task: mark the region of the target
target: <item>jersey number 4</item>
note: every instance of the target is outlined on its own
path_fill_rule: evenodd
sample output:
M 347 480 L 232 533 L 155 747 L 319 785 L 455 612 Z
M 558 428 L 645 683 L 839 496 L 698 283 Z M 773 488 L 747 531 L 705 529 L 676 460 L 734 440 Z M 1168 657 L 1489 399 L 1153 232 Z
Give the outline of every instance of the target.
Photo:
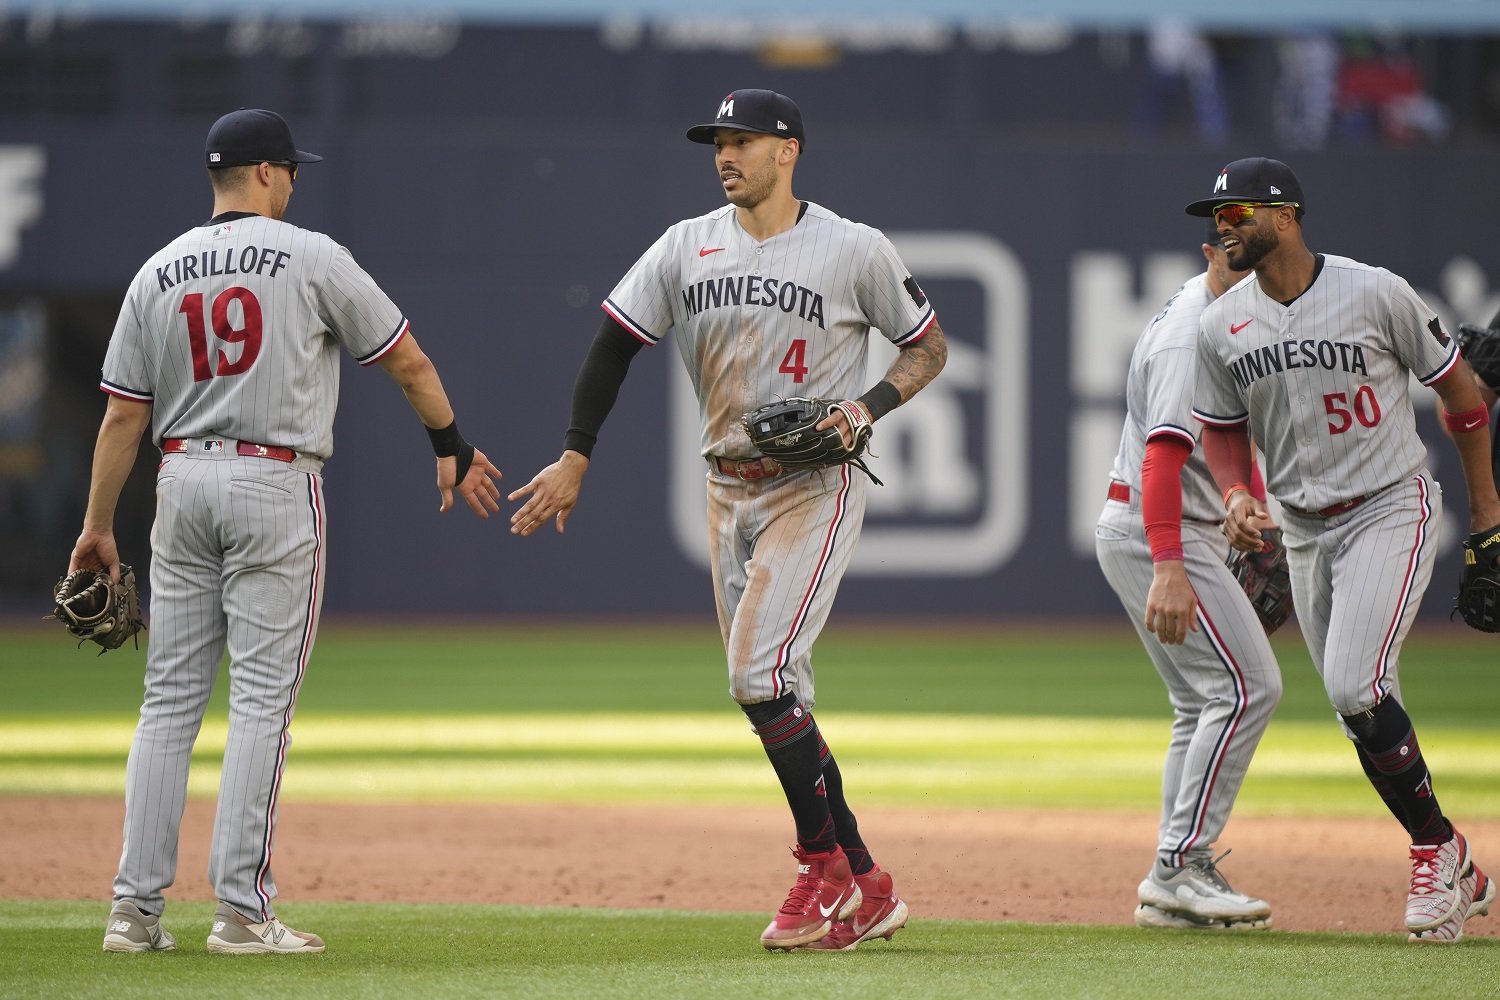
M 803 383 L 809 370 L 805 359 L 807 340 L 799 338 L 794 340 L 780 364 L 778 372 L 792 375 L 794 383 Z
M 242 374 L 250 368 L 258 357 L 262 342 L 262 310 L 256 297 L 248 288 L 235 286 L 227 289 L 215 297 L 206 317 L 202 292 L 185 294 L 177 310 L 186 318 L 195 382 L 205 381 L 215 377 Z M 223 349 L 217 350 L 216 364 L 211 368 L 207 332 L 208 326 L 219 342 L 242 345 L 236 360 L 232 361 Z M 230 316 L 231 303 L 239 303 L 240 325 L 236 326 Z

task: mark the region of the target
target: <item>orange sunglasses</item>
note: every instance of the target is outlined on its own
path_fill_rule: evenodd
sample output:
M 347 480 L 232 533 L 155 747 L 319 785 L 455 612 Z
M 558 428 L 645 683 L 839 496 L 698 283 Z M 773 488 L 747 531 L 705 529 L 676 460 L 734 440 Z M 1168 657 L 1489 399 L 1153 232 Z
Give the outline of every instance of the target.
M 1232 227 L 1236 226 L 1253 217 L 1256 207 L 1280 207 L 1286 205 L 1300 207 L 1298 202 L 1276 202 L 1274 203 L 1226 203 L 1215 207 L 1213 216 L 1216 224 L 1226 224 Z

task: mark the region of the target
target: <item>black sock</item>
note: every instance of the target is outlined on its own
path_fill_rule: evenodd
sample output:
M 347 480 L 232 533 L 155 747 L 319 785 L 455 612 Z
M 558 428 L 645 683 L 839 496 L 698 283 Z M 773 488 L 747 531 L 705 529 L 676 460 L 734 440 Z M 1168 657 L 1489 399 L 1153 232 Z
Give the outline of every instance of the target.
M 1363 770 L 1370 782 L 1394 817 L 1405 827 L 1409 827 L 1409 821 L 1401 804 L 1390 785 L 1375 765 L 1368 752 L 1356 741 L 1353 745 Z
M 820 758 L 821 737 L 811 716 L 799 703 L 793 691 L 773 701 L 741 706 L 764 745 L 765 751 L 782 786 L 794 819 L 799 845 L 805 853 L 821 853 L 832 851 L 837 844 Z
M 1368 757 L 1366 772 L 1374 786 L 1399 820 L 1404 823 L 1413 844 L 1439 844 L 1452 837 L 1451 825 L 1444 816 L 1432 787 L 1431 777 L 1422 754 L 1409 716 L 1394 698 L 1386 697 L 1371 711 L 1343 717 L 1360 744 L 1362 763 Z
M 819 747 L 822 760 L 822 770 L 828 806 L 834 825 L 838 844 L 843 848 L 849 860 L 852 872 L 856 875 L 864 875 L 871 871 L 875 865 L 859 833 L 856 819 L 849 807 L 844 795 L 841 773 L 836 761 L 819 734 Z

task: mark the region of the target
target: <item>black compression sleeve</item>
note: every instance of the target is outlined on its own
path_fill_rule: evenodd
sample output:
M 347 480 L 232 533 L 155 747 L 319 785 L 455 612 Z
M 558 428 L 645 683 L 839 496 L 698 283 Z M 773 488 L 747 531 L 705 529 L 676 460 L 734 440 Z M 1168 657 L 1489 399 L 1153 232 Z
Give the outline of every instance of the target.
M 615 402 L 632 360 L 644 345 L 613 318 L 606 316 L 580 368 L 574 386 L 570 424 L 565 439 L 564 449 L 575 451 L 589 457 L 600 430 Z

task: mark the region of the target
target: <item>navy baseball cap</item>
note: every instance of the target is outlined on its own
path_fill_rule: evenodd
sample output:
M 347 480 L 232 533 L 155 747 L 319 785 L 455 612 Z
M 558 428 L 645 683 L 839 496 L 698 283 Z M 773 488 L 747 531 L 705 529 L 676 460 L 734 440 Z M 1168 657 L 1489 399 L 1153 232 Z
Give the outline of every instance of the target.
M 206 165 L 211 169 L 259 163 L 265 161 L 304 163 L 321 161 L 323 157 L 296 149 L 287 123 L 281 116 L 271 111 L 259 109 L 240 109 L 221 116 L 210 128 L 206 142 Z
M 1212 218 L 1215 206 L 1232 202 L 1261 203 L 1291 203 L 1297 205 L 1299 220 L 1305 207 L 1302 189 L 1296 176 L 1286 164 L 1280 161 L 1263 157 L 1251 157 L 1234 161 L 1224 166 L 1215 179 L 1211 196 L 1189 203 L 1185 209 L 1188 215 Z
M 742 89 L 731 93 L 723 99 L 713 122 L 695 126 L 687 130 L 686 135 L 691 141 L 708 144 L 714 143 L 715 129 L 724 128 L 796 138 L 805 149 L 805 134 L 802 115 L 798 107 L 789 97 L 769 90 L 759 89 Z

